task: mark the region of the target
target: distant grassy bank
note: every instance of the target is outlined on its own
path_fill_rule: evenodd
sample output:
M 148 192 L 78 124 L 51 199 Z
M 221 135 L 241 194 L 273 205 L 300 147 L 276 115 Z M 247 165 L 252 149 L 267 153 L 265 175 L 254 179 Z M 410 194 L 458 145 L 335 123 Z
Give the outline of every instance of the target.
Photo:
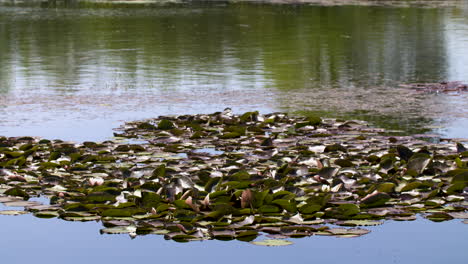
M 106 5 L 110 4 L 115 5 L 129 4 L 138 5 L 166 4 L 177 3 L 203 2 L 210 3 L 208 2 L 231 3 L 261 3 L 284 4 L 302 4 L 328 6 L 352 5 L 375 6 L 414 6 L 433 7 L 456 6 L 468 6 L 468 1 L 464 0 L 0 0 L 0 4 L 19 4 L 38 3 L 55 5 L 64 3 L 75 4 L 83 3 L 101 5 Z

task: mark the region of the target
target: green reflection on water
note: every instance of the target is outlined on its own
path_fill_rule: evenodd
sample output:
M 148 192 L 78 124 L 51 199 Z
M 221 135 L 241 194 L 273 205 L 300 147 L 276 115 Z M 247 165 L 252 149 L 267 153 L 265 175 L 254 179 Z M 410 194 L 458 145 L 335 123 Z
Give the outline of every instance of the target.
M 100 9 L 75 7 L 59 8 L 3 7 L 0 11 L 0 93 L 4 95 L 26 96 L 24 92 L 51 96 L 74 95 L 78 94 L 89 96 L 116 90 L 125 98 L 143 92 L 153 94 L 163 91 L 175 91 L 190 96 L 201 92 L 209 97 L 216 93 L 235 90 L 238 94 L 236 100 L 240 106 L 249 100 L 273 109 L 295 112 L 310 111 L 328 116 L 365 119 L 384 127 L 414 133 L 425 132 L 436 120 L 450 116 L 445 99 L 431 95 L 416 95 L 397 86 L 401 83 L 425 81 L 429 82 L 446 80 L 449 75 L 448 68 L 446 33 L 447 18 L 460 11 L 455 8 L 438 9 L 367 7 L 335 7 L 279 6 L 243 4 L 218 5 L 208 4 Z M 200 111 L 208 101 L 197 99 Z M 256 97 L 246 91 L 262 94 Z M 459 109 L 465 116 L 467 110 Z

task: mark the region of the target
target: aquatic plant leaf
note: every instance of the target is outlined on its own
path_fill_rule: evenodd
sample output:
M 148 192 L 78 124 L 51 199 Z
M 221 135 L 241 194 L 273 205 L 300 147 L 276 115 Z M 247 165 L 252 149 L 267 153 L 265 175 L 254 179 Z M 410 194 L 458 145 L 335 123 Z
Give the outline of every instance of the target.
M 222 240 L 231 240 L 235 238 L 235 235 L 236 237 L 235 231 L 231 230 L 215 230 L 211 231 L 211 237 L 212 235 L 215 239 Z
M 252 230 L 248 230 L 246 231 L 240 232 L 236 235 L 236 239 L 240 241 L 249 242 L 253 241 L 254 240 L 258 237 L 259 234 L 258 231 Z
M 137 227 L 133 225 L 128 225 L 130 226 L 117 226 L 105 228 L 100 230 L 100 233 L 103 234 L 123 234 L 134 233 L 137 231 Z
M 420 174 L 424 171 L 431 161 L 431 157 L 428 155 L 424 153 L 416 153 L 412 155 L 408 162 L 407 168 L 410 170 L 414 171 L 418 174 Z
M 124 208 L 122 209 L 110 209 L 104 210 L 101 214 L 101 216 L 106 217 L 132 217 L 134 214 L 146 212 L 144 210 L 136 208 Z
M 451 212 L 447 214 L 454 218 L 459 219 L 468 219 L 468 212 L 464 211 L 466 212 Z
M 41 205 L 41 203 L 33 201 L 26 201 L 16 200 L 18 201 L 3 202 L 4 205 L 10 207 L 19 207 L 34 206 Z
M 0 215 L 10 215 L 14 216 L 19 215 L 28 214 L 28 212 L 26 211 L 10 210 L 0 210 Z
M 390 200 L 390 196 L 388 194 L 376 191 L 376 192 L 373 193 L 368 195 L 361 200 L 360 202 L 361 206 L 369 208 L 372 207 L 377 207 L 385 205 L 388 200 Z
M 163 130 L 169 130 L 175 128 L 174 123 L 173 123 L 170 121 L 166 119 L 162 119 L 158 124 L 158 127 L 156 128 Z
M 466 152 L 467 150 L 467 149 L 464 145 L 459 142 L 456 143 L 457 152 L 459 153 Z
M 245 216 L 244 220 L 240 221 L 230 225 L 231 227 L 236 229 L 242 227 L 253 224 L 255 220 L 255 216 L 251 215 L 246 217 Z
M 280 206 L 283 209 L 289 211 L 287 212 L 295 213 L 297 210 L 296 204 L 297 203 L 293 202 L 283 199 L 276 199 L 278 200 L 273 200 L 272 203 L 273 204 Z
M 352 238 L 353 237 L 358 237 L 366 234 L 370 232 L 370 230 L 359 228 L 353 228 L 349 229 L 343 228 L 331 228 L 321 232 L 324 232 L 319 234 L 328 233 L 332 235 L 345 238 L 346 237 Z
M 352 226 L 350 227 L 359 226 L 375 226 L 383 224 L 383 222 L 382 221 L 366 220 L 349 220 L 345 221 L 337 222 L 336 224 L 343 226 Z
M 102 203 L 109 202 L 113 203 L 116 202 L 116 195 L 111 194 L 107 192 L 99 191 L 97 192 L 93 192 L 89 194 L 86 196 L 86 200 L 90 203 Z
M 450 174 L 454 175 L 452 179 L 451 183 L 455 184 L 457 183 L 461 183 L 468 184 L 468 169 L 456 169 L 458 170 L 454 170 L 447 173 Z
M 468 184 L 466 177 L 466 152 L 456 152 L 455 142 L 433 143 L 406 136 L 388 137 L 383 130 L 371 128 L 362 122 L 325 119 L 318 122 L 302 117 L 291 117 L 281 113 L 262 115 L 249 113 L 241 117 L 227 110 L 220 113 L 158 118 L 127 123 L 121 129 L 120 137 L 100 143 L 91 142 L 78 144 L 54 140 L 7 138 L 0 137 L 0 192 L 0 201 L 7 205 L 21 206 L 38 217 L 57 217 L 70 221 L 90 221 L 103 219 L 105 227 L 126 226 L 137 226 L 137 230 L 128 232 L 132 236 L 150 234 L 164 234 L 166 238 L 179 242 L 208 239 L 252 241 L 261 232 L 287 237 L 302 237 L 317 234 L 345 237 L 355 237 L 369 231 L 327 231 L 328 227 L 317 224 L 360 225 L 378 225 L 377 219 L 414 220 L 417 212 L 437 221 L 453 218 L 463 218 L 466 205 L 464 193 Z M 5 196 L 14 187 L 33 197 L 38 196 L 49 197 L 52 205 L 40 205 L 15 196 Z M 234 132 L 235 139 L 222 137 Z
M 266 239 L 266 240 L 250 242 L 251 243 L 255 245 L 264 246 L 284 246 L 291 245 L 294 243 L 292 242 L 287 240 L 275 239 Z
M 24 200 L 28 200 L 30 196 L 29 195 L 27 192 L 22 189 L 14 187 L 9 189 L 4 192 L 5 195 L 21 197 L 23 197 Z
M 402 187 L 400 191 L 403 192 L 405 192 L 413 190 L 420 187 L 422 184 L 421 182 L 415 181 L 413 182 L 411 182 L 406 184 Z
M 142 206 L 148 208 L 154 207 L 155 209 L 159 205 L 162 199 L 160 195 L 156 193 L 152 192 L 142 192 L 141 203 Z
M 338 151 L 345 152 L 348 150 L 345 147 L 340 144 L 336 144 L 338 143 L 330 145 L 329 145 L 325 147 L 324 152 L 336 152 Z
M 262 205 L 258 210 L 258 212 L 263 213 L 276 213 L 280 212 L 280 208 L 278 206 L 270 205 Z
M 33 213 L 34 216 L 40 218 L 52 218 L 59 217 L 59 213 L 56 211 L 40 211 Z
M 189 205 L 189 206 L 193 211 L 198 212 L 200 211 L 199 207 L 193 200 L 191 196 L 189 196 L 185 201 L 186 204 Z
M 152 175 L 153 178 L 158 178 L 167 176 L 166 175 L 166 165 L 164 164 L 159 165 L 153 172 Z
M 395 148 L 397 148 L 398 154 L 400 157 L 402 159 L 408 162 L 408 161 L 412 156 L 414 154 L 412 150 L 405 146 L 399 145 Z
M 438 213 L 434 213 L 424 216 L 428 219 L 434 222 L 440 222 L 450 220 L 452 220 L 454 217 L 446 213 L 440 212 L 436 212 Z
M 347 219 L 351 216 L 358 214 L 360 211 L 360 209 L 358 205 L 349 203 L 350 204 L 341 204 L 334 208 L 330 208 L 325 212 L 325 216 L 338 219 Z
M 349 160 L 343 159 L 337 159 L 334 163 L 339 166 L 342 167 L 354 167 L 354 163 Z
M 65 216 L 67 217 L 62 217 L 64 220 L 69 221 L 82 222 L 97 221 L 101 219 L 101 217 L 99 216 Z
M 303 214 L 311 214 L 321 210 L 322 206 L 323 205 L 315 204 L 305 204 L 298 208 L 298 210 Z
M 377 188 L 377 191 L 386 193 L 390 193 L 394 192 L 396 185 L 394 183 L 388 182 L 383 182 L 385 183 L 381 183 Z
M 157 130 L 157 127 L 147 122 L 141 122 L 143 123 L 139 123 L 137 126 L 138 129 L 149 130 Z
M 339 170 L 338 168 L 328 167 L 324 167 L 318 172 L 319 176 L 327 179 L 332 178 L 337 174 Z

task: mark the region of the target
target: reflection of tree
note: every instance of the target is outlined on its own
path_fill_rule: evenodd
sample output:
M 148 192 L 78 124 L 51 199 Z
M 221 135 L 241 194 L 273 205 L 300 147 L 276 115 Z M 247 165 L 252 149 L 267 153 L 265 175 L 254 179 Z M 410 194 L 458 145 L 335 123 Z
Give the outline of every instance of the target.
M 1 23 L 2 19 L 2 15 L 0 13 L 0 96 L 5 93 L 9 91 L 11 84 L 11 75 L 10 68 L 6 65 L 10 60 L 11 55 L 13 52 L 9 49 L 3 47 L 11 47 L 8 45 L 9 39 L 7 36 L 10 35 L 9 29 L 7 23 Z
M 438 80 L 445 75 L 444 69 L 446 65 L 445 57 L 443 29 L 443 11 L 435 9 L 405 9 L 346 7 L 330 8 L 302 8 L 294 10 L 294 14 L 279 14 L 269 17 L 271 21 L 266 22 L 268 32 L 274 33 L 273 37 L 265 38 L 263 46 L 267 51 L 264 57 L 266 69 L 272 72 L 281 88 L 312 87 L 323 84 L 343 86 L 350 83 L 369 84 L 381 84 L 382 80 L 387 79 L 404 82 L 418 78 L 425 80 Z M 275 38 L 279 41 L 283 41 L 281 48 L 271 43 Z M 380 78 L 371 78 L 376 76 Z
M 335 7 L 337 8 L 307 8 L 291 9 L 292 14 L 279 14 L 266 23 L 268 31 L 278 35 L 263 39 L 265 68 L 273 77 L 278 88 L 284 92 L 284 107 L 292 111 L 306 109 L 326 115 L 366 119 L 387 128 L 402 129 L 423 132 L 422 128 L 432 122 L 431 114 L 437 112 L 429 106 L 423 97 L 414 96 L 407 91 L 395 88 L 398 83 L 421 81 L 436 81 L 445 79 L 447 64 L 445 50 L 444 25 L 444 10 L 408 8 L 399 9 L 389 8 Z M 282 39 L 281 49 L 273 43 L 276 39 Z

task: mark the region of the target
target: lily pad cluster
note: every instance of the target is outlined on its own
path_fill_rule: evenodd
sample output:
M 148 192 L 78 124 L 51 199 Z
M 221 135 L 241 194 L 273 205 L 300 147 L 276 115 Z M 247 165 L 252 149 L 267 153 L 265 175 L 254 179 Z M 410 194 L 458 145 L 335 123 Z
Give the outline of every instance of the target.
M 382 225 L 383 220 L 415 220 L 417 213 L 433 221 L 467 218 L 468 153 L 461 143 L 434 144 L 408 136 L 388 136 L 383 129 L 372 128 L 362 121 L 345 121 L 312 117 L 291 117 L 284 113 L 261 114 L 252 111 L 238 116 L 227 110 L 211 114 L 167 116 L 147 120 L 127 123 L 117 130 L 113 141 L 75 143 L 26 137 L 0 138 L 0 201 L 8 206 L 21 206 L 39 218 L 59 218 L 69 221 L 101 221 L 104 227 L 100 233 L 137 235 L 160 234 L 166 238 L 181 242 L 210 239 L 252 241 L 263 233 L 273 239 L 317 235 L 355 237 L 369 233 L 362 226 Z M 51 203 L 46 205 L 29 200 L 33 197 L 47 197 Z M 22 212 L 10 210 L 0 214 L 15 215 Z

